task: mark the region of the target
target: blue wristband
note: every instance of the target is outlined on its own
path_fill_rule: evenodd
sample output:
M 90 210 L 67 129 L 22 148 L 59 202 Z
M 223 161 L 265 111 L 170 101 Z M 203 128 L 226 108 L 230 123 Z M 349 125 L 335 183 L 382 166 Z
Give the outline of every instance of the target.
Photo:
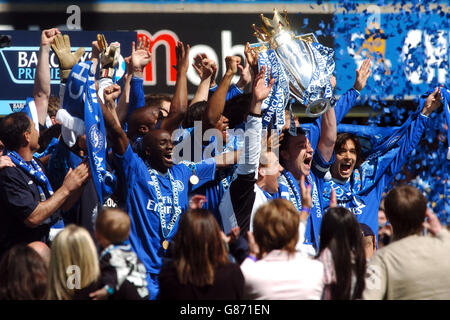
M 303 211 L 307 213 L 309 215 L 311 212 L 311 208 L 306 207 L 302 207 L 301 211 Z
M 248 259 L 249 258 L 255 262 L 257 261 L 257 258 L 256 257 L 252 255 L 248 255 Z
M 108 295 L 110 295 L 114 294 L 114 288 L 110 287 L 109 285 L 105 285 L 105 287 L 107 291 Z

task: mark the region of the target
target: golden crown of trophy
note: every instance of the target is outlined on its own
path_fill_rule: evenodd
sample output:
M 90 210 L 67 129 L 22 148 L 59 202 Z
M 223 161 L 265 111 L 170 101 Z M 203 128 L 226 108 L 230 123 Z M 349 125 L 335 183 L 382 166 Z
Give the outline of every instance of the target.
M 319 116 L 328 110 L 331 106 L 330 99 L 332 95 L 331 85 L 329 83 L 329 79 L 334 69 L 334 62 L 331 56 L 334 50 L 321 46 L 313 33 L 296 36 L 290 29 L 290 25 L 285 9 L 283 18 L 276 8 L 272 20 L 261 14 L 262 25 L 258 27 L 253 23 L 254 34 L 260 41 L 259 43 L 250 45 L 258 52 L 264 52 L 270 49 L 274 49 L 289 79 L 289 86 L 290 94 L 307 107 L 306 114 L 311 117 L 315 117 Z

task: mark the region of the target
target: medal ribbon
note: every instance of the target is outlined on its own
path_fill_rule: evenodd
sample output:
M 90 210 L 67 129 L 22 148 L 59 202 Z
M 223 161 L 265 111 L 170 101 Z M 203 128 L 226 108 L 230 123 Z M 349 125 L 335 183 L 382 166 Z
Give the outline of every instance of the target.
M 156 170 L 152 169 L 146 161 L 147 167 L 151 177 L 157 195 L 161 226 L 162 230 L 162 234 L 165 239 L 169 237 L 178 218 L 181 213 L 181 208 L 179 207 L 179 203 L 178 190 L 176 184 L 170 171 L 168 171 L 169 178 L 171 185 L 173 196 L 173 202 L 172 207 L 174 212 L 172 218 L 167 227 L 166 226 L 166 220 L 164 210 L 164 206 L 162 194 L 158 182 Z M 167 234 L 165 234 L 165 230 L 168 230 Z

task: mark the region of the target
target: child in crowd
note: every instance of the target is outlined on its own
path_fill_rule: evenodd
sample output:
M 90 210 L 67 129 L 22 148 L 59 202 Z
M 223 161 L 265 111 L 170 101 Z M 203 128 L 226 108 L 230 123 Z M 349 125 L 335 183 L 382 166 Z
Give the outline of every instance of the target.
M 149 295 L 146 279 L 146 271 L 145 267 L 132 250 L 130 245 L 126 240 L 128 239 L 130 230 L 130 219 L 126 213 L 119 209 L 103 209 L 99 214 L 96 220 L 95 228 L 95 235 L 103 250 L 100 256 L 101 282 L 103 286 L 101 289 L 91 293 L 89 296 L 95 300 L 102 299 L 125 300 L 139 300 L 148 299 Z

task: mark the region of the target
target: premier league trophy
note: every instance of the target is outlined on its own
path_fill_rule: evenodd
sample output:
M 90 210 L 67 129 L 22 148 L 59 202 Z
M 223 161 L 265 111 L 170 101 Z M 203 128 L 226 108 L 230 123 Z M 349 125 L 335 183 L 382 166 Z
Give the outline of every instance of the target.
M 257 28 L 254 24 L 255 35 L 261 42 L 251 45 L 258 53 L 259 66 L 266 65 L 271 70 L 271 74 L 276 80 L 274 87 L 266 103 L 266 116 L 263 120 L 263 124 L 269 125 L 275 116 L 275 126 L 278 128 L 284 124 L 284 109 L 292 96 L 299 102 L 306 106 L 306 114 L 310 117 L 317 117 L 326 112 L 331 107 L 332 89 L 329 80 L 335 67 L 333 56 L 334 51 L 318 43 L 314 34 L 308 34 L 297 36 L 289 29 L 290 25 L 285 10 L 282 18 L 277 9 L 274 9 L 274 15 L 272 21 L 261 14 L 262 26 Z

